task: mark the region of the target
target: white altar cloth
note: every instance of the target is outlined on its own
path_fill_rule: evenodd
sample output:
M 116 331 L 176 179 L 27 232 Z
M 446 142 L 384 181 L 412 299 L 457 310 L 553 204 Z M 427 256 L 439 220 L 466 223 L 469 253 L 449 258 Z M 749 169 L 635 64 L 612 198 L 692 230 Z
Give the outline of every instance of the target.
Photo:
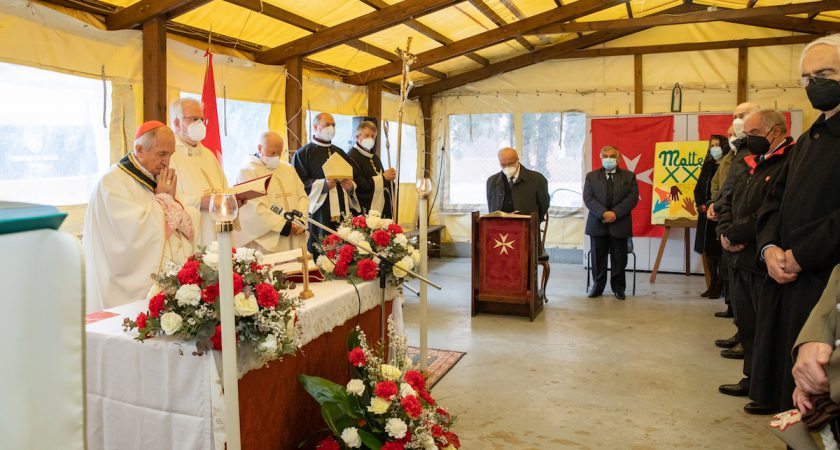
M 125 333 L 122 328 L 123 318 L 133 318 L 148 307 L 144 300 L 105 310 L 118 315 L 86 325 L 87 359 L 88 449 L 214 449 L 212 380 L 217 379 L 216 368 L 212 355 L 194 356 L 195 343 L 167 337 L 155 337 L 142 343 L 133 339 L 137 332 Z M 352 284 L 339 280 L 311 284 L 315 297 L 305 301 L 299 313 L 302 346 L 363 312 L 372 309 L 380 303 L 381 293 L 377 281 L 358 284 L 359 298 Z M 399 300 L 395 300 L 393 317 L 401 328 L 402 322 Z M 396 291 L 390 287 L 385 298 L 395 299 Z

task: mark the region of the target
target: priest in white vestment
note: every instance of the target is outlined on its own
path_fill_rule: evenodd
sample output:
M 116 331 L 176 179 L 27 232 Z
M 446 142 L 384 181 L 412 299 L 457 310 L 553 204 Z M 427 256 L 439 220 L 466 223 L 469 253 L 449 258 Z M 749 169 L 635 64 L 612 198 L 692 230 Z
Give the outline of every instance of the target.
M 267 254 L 299 248 L 306 243 L 306 229 L 288 221 L 283 216 L 270 211 L 271 206 L 276 205 L 286 211 L 298 210 L 308 218 L 309 199 L 303 184 L 294 168 L 284 159 L 284 142 L 281 136 L 275 132 L 266 132 L 261 136 L 257 154 L 247 156 L 236 180 L 240 183 L 271 174 L 266 195 L 249 201 L 239 209 L 240 230 L 233 233 L 234 243 L 253 248 Z
M 201 143 L 206 134 L 205 117 L 201 103 L 192 98 L 183 98 L 174 102 L 171 107 L 172 127 L 176 134 L 175 153 L 171 158 L 170 167 L 177 171 L 179 179 L 177 194 L 180 201 L 189 206 L 201 211 L 200 219 L 195 225 L 196 245 L 207 245 L 216 240 L 215 222 L 209 212 L 209 202 L 211 193 L 215 191 L 219 192 L 228 188 L 228 183 L 219 162 L 213 153 Z
M 159 273 L 169 260 L 181 265 L 194 251 L 194 222 L 199 216 L 197 209 L 183 206 L 175 191 L 180 181 L 169 165 L 171 156 L 175 151 L 175 135 L 163 122 L 153 121 L 142 124 L 136 135 L 134 151 L 112 166 L 95 187 L 88 205 L 84 227 L 83 241 L 85 260 L 87 311 L 92 312 L 144 299 L 153 281 L 152 276 Z

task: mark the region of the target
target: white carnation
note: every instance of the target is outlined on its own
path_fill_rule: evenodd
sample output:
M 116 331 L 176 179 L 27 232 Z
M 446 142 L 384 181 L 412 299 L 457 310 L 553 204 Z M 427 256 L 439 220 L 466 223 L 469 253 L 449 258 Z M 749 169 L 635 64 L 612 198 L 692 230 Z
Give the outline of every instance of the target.
M 408 240 L 404 233 L 399 233 L 394 236 L 393 241 L 396 244 L 400 245 L 404 247 L 408 244 Z
M 401 370 L 394 366 L 387 364 L 382 364 L 380 367 L 380 372 L 382 376 L 385 380 L 395 381 L 395 380 L 399 379 L 402 374 Z
M 406 423 L 402 420 L 398 418 L 391 418 L 387 420 L 385 427 L 385 431 L 389 434 L 388 435 L 396 439 L 401 439 L 405 436 L 407 431 L 407 427 Z
M 410 396 L 417 396 L 417 393 L 412 386 L 407 383 L 401 383 L 400 388 L 400 397 L 402 398 Z
M 195 284 L 187 284 L 181 286 L 177 291 L 175 297 L 179 306 L 184 306 L 186 305 L 195 306 L 199 304 L 201 297 L 201 288 Z
M 316 265 L 327 273 L 332 273 L 335 267 L 335 265 L 329 258 L 324 255 L 320 255 L 316 261 Z
M 347 392 L 356 396 L 360 396 L 364 393 L 365 389 L 365 385 L 363 381 L 359 379 L 352 379 L 347 383 L 346 388 Z
M 365 237 L 363 233 L 359 231 L 355 230 L 354 229 L 347 237 L 348 240 L 355 245 L 364 241 Z
M 357 247 L 357 251 L 362 255 L 372 254 L 372 248 L 369 242 L 365 240 L 366 241 L 361 241 Z
M 392 219 L 382 219 L 380 226 L 383 229 L 385 229 L 394 222 L 393 221 Z
M 420 442 L 423 446 L 425 450 L 437 450 L 437 447 L 432 436 L 428 434 L 427 434 L 423 436 L 422 437 L 420 441 Z
M 206 248 L 206 253 L 218 253 L 219 250 L 218 241 L 212 241 Z
M 259 308 L 256 298 L 252 295 L 246 296 L 242 293 L 238 293 L 234 298 L 234 311 L 236 315 L 245 317 L 254 315 L 258 312 Z
M 219 257 L 218 253 L 209 253 L 209 252 L 204 255 L 203 260 L 204 263 L 214 270 L 218 270 Z
M 170 336 L 174 334 L 181 329 L 183 321 L 181 316 L 174 312 L 167 312 L 162 315 L 160 321 L 161 327 L 165 333 L 165 334 Z
M 360 448 L 362 443 L 356 427 L 350 427 L 344 429 L 341 434 L 341 438 L 348 447 L 353 448 Z
M 403 278 L 407 275 L 406 271 L 414 268 L 414 262 L 411 256 L 406 256 L 393 266 L 393 273 L 396 278 Z
M 369 215 L 366 219 L 367 226 L 371 229 L 374 230 L 381 228 L 382 220 L 379 216 L 375 216 Z
M 345 238 L 352 232 L 352 228 L 351 228 L 347 226 L 341 226 L 336 230 L 338 236 Z
M 249 248 L 245 247 L 241 247 L 236 249 L 235 259 L 237 262 L 244 263 L 256 262 L 256 250 Z
M 268 334 L 262 342 L 258 345 L 258 349 L 265 354 L 276 354 L 278 347 L 277 337 L 273 334 Z

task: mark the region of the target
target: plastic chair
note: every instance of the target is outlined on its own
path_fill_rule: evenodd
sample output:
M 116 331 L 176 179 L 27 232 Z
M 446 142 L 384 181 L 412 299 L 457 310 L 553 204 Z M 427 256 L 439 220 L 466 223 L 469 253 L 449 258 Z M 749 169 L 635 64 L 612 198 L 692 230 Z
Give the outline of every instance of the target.
M 634 250 L 634 246 L 633 239 L 629 237 L 628 242 L 628 255 L 632 255 L 633 259 L 633 263 L 632 272 L 633 276 L 632 295 L 635 296 L 636 290 L 636 261 L 637 259 Z M 587 252 L 587 263 L 586 268 L 587 272 L 586 287 L 586 291 L 588 292 L 590 288 L 591 283 L 594 283 L 594 276 L 592 273 L 592 252 L 591 250 Z

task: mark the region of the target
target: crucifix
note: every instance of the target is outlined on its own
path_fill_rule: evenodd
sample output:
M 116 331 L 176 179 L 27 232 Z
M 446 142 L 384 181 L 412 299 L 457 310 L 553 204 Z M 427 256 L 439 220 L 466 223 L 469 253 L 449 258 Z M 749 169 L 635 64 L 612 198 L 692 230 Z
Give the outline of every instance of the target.
M 393 200 L 393 217 L 394 223 L 399 223 L 399 191 L 400 187 L 399 178 L 400 177 L 402 129 L 404 108 L 408 93 L 413 86 L 409 76 L 410 68 L 412 64 L 416 62 L 417 56 L 409 52 L 412 40 L 411 35 L 407 39 L 406 49 L 404 51 L 397 47 L 396 52 L 400 58 L 402 63 L 402 74 L 400 86 L 400 93 L 398 111 L 397 148 L 396 163 L 397 179 L 395 185 L 395 190 Z
M 309 255 L 306 247 L 307 235 L 308 231 L 298 236 L 298 244 L 301 249 L 302 278 L 304 284 L 303 289 L 298 296 L 300 298 L 305 300 L 314 297 L 314 295 L 309 286 L 309 276 L 308 263 Z M 280 195 L 283 199 L 284 207 L 286 211 L 293 211 L 289 204 L 288 197 L 292 195 L 286 191 L 281 180 L 277 177 L 273 177 L 277 183 L 281 191 Z

